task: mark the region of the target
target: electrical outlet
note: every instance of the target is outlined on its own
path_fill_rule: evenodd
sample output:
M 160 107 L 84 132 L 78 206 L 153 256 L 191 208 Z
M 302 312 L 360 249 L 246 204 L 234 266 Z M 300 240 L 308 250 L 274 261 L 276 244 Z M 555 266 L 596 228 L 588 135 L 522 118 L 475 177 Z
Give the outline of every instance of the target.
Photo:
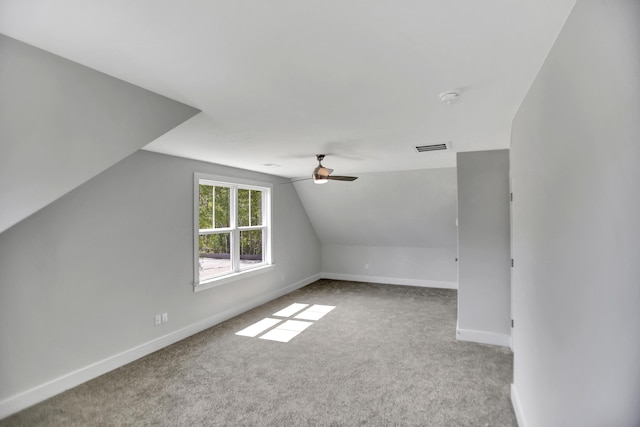
M 369 264 L 365 264 L 364 267 L 365 270 L 369 270 Z
M 155 326 L 159 326 L 162 322 L 162 318 L 160 314 L 156 314 L 155 317 Z
M 163 313 L 162 316 L 162 323 L 167 323 L 168 321 L 168 313 Z

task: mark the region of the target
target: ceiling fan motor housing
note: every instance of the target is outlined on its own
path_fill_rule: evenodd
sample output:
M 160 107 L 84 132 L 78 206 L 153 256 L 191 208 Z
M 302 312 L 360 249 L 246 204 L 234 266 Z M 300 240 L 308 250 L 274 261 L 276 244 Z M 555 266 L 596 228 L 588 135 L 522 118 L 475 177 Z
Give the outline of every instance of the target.
M 323 184 L 331 180 L 352 181 L 358 178 L 357 177 L 335 176 L 329 176 L 334 170 L 329 168 L 324 167 L 321 163 L 325 156 L 324 154 L 317 154 L 316 157 L 318 161 L 318 165 L 314 170 L 312 176 L 314 183 L 319 184 Z

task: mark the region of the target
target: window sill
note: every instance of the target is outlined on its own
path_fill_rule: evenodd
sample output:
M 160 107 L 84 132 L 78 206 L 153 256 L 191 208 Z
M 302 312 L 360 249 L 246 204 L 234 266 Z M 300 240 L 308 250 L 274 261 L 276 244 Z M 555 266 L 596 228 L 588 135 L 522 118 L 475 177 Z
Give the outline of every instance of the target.
M 275 266 L 274 264 L 269 264 L 235 273 L 216 278 L 194 285 L 194 292 L 197 292 L 220 286 L 246 278 L 265 273 L 273 270 Z

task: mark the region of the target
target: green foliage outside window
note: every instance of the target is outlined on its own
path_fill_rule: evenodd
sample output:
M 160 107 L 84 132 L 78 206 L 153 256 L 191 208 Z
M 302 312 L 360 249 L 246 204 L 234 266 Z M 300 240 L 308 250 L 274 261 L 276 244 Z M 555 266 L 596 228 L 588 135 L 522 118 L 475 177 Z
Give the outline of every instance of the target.
M 231 191 L 230 187 L 206 185 L 200 184 L 199 189 L 199 229 L 210 229 L 227 228 L 231 226 L 231 200 Z M 262 191 L 256 190 L 238 189 L 237 194 L 238 217 L 237 222 L 239 227 L 262 225 Z M 219 234 L 201 235 L 199 243 L 199 256 L 217 256 L 222 257 L 230 255 L 230 233 L 220 233 Z M 241 258 L 262 258 L 262 230 L 242 230 L 240 234 L 240 252 Z
M 230 226 L 230 188 L 226 187 L 206 185 L 200 185 L 199 198 L 199 229 L 226 228 Z
M 238 189 L 238 226 L 249 226 L 262 225 L 262 192 L 254 190 Z

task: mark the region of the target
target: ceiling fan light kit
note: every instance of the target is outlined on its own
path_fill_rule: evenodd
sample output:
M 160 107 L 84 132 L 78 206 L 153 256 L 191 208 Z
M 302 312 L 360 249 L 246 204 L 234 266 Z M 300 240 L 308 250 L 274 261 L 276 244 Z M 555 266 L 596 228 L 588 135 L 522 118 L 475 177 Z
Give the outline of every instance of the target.
M 329 181 L 327 177 L 325 177 L 318 175 L 314 175 L 313 180 L 314 183 L 317 184 L 324 184 L 328 182 Z
M 316 156 L 318 163 L 312 174 L 313 182 L 317 184 L 325 184 L 330 180 L 349 181 L 353 181 L 357 179 L 357 177 L 345 176 L 331 176 L 333 169 L 325 168 L 321 163 L 325 156 L 324 154 L 317 154 Z
M 453 102 L 457 101 L 460 96 L 460 92 L 459 91 L 451 90 L 452 91 L 447 91 L 440 94 L 439 97 L 444 103 L 449 104 L 453 103 Z

